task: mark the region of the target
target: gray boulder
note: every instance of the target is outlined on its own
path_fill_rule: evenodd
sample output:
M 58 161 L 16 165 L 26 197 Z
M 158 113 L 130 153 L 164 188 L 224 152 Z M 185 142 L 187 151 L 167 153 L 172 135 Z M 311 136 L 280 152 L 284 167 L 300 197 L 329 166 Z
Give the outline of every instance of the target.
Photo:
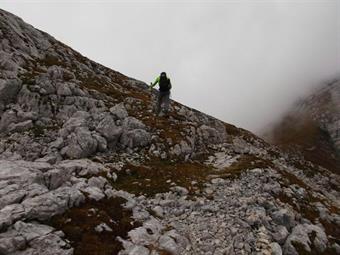
M 146 131 L 142 129 L 134 129 L 136 130 L 124 131 L 120 139 L 120 142 L 123 147 L 126 148 L 126 147 L 132 149 L 134 148 L 147 146 L 151 141 L 151 134 Z
M 21 201 L 27 194 L 26 195 L 26 191 L 20 189 L 20 188 L 19 184 L 10 184 L 10 182 L 7 182 L 3 181 L 1 182 L 0 183 L 0 209 L 8 205 L 17 203 Z
M 289 210 L 287 209 L 280 209 L 279 211 L 275 211 L 271 216 L 273 220 L 276 224 L 285 226 L 289 231 L 295 224 L 295 214 Z
M 281 246 L 277 243 L 274 242 L 270 244 L 271 251 L 271 255 L 282 255 L 282 251 Z
M 138 228 L 131 230 L 128 234 L 128 235 L 133 243 L 137 245 L 148 245 L 155 244 L 156 242 L 159 237 L 158 235 L 154 235 L 153 233 L 148 233 L 147 229 L 144 227 L 138 227 Z
M 11 204 L 13 205 L 8 205 L 1 209 L 0 212 L 0 230 L 1 230 L 11 225 L 17 221 L 24 218 L 26 215 L 25 207 L 20 204 Z
M 7 80 L 0 79 L 0 105 L 5 105 L 11 102 L 13 99 L 18 93 L 21 87 L 21 81 L 17 79 Z
M 54 81 L 63 80 L 73 79 L 75 78 L 74 74 L 69 71 L 66 69 L 59 66 L 53 65 L 55 66 L 50 66 L 47 71 L 47 75 L 49 79 Z
M 68 243 L 67 243 L 61 238 L 63 234 L 61 232 L 57 232 L 51 227 L 45 225 L 34 223 L 30 223 L 18 222 L 15 224 L 5 232 L 0 234 L 0 254 L 27 255 L 45 254 L 48 255 L 69 255 L 73 254 L 73 250 Z
M 150 251 L 145 247 L 141 245 L 137 245 L 129 241 L 123 240 L 122 238 L 118 237 L 117 239 L 121 242 L 124 248 L 125 249 L 121 251 L 117 254 L 122 255 L 150 255 Z
M 123 103 L 119 103 L 121 104 L 118 104 L 114 106 L 109 109 L 112 115 L 117 119 L 123 119 L 127 117 L 128 117 L 128 113 L 125 108 Z
M 163 249 L 171 254 L 182 254 L 185 249 L 189 246 L 189 240 L 185 237 L 177 233 L 176 230 L 171 230 L 162 235 L 159 239 L 159 246 L 162 250 Z
M 98 177 L 91 177 L 88 181 L 88 185 L 94 187 L 96 187 L 102 190 L 107 183 L 107 181 L 104 177 L 100 176 Z
M 67 187 L 63 187 L 39 196 L 27 199 L 21 203 L 25 209 L 26 219 L 48 220 L 53 216 L 65 212 L 67 209 L 78 205 L 85 200 L 84 195 L 78 190 L 74 188 Z
M 34 223 L 25 223 L 21 221 L 17 221 L 13 226 L 12 230 L 18 234 L 19 234 L 24 237 L 27 242 L 29 242 L 38 237 L 50 234 L 54 231 L 53 227 L 52 227 L 45 225 Z
M 291 255 L 298 255 L 296 248 L 296 246 L 302 247 L 305 251 L 310 253 L 313 246 L 316 250 L 316 251 L 321 253 L 324 252 L 327 247 L 328 241 L 327 237 L 323 229 L 315 225 L 305 224 L 301 224 L 294 227 L 293 232 L 289 236 L 284 246 L 284 254 Z
M 28 87 L 28 85 L 23 85 L 21 89 L 18 94 L 17 101 L 17 105 L 18 103 L 22 110 L 23 109 L 28 112 L 36 112 L 44 116 L 48 115 L 52 115 L 51 111 L 47 113 L 45 108 L 42 109 L 40 108 L 44 106 L 41 103 L 41 97 L 39 93 L 31 91 Z
M 171 254 L 180 254 L 180 251 L 178 246 L 174 239 L 170 236 L 168 235 L 164 235 L 160 237 L 159 242 L 159 247 L 167 252 L 169 252 Z
M 122 135 L 122 130 L 120 127 L 116 126 L 114 119 L 109 115 L 107 114 L 99 123 L 96 129 L 96 131 L 106 138 L 106 140 L 110 143 L 114 143 L 114 144 L 119 140 L 121 133 Z
M 34 125 L 33 124 L 32 120 L 28 120 L 18 123 L 15 124 L 13 123 L 8 126 L 8 131 L 11 132 L 22 132 L 29 129 L 33 128 Z
M 124 130 L 142 129 L 146 129 L 146 127 L 144 123 L 143 123 L 139 120 L 133 117 L 128 117 L 126 118 L 125 118 L 122 125 Z
M 198 134 L 204 143 L 213 144 L 223 143 L 224 138 L 220 132 L 214 128 L 211 127 L 206 125 L 203 125 L 197 130 Z
M 102 164 L 94 162 L 88 159 L 79 159 L 77 160 L 64 160 L 59 163 L 57 167 L 63 169 L 68 172 L 74 172 L 81 176 L 90 175 L 97 175 L 101 171 L 106 169 Z
M 62 138 L 63 137 L 67 137 L 70 133 L 74 132 L 76 128 L 81 127 L 86 127 L 87 125 L 87 121 L 90 117 L 90 114 L 84 111 L 78 111 L 74 113 L 71 118 L 68 119 L 64 124 L 62 128 L 59 132 Z
M 280 225 L 276 227 L 275 227 L 273 232 L 272 235 L 274 240 L 280 244 L 282 244 L 284 243 L 286 239 L 289 234 L 289 233 L 286 227 L 281 225 Z
M 85 187 L 81 189 L 84 193 L 86 193 L 89 198 L 94 200 L 98 201 L 104 198 L 105 196 L 105 195 L 100 188 L 93 186 L 87 186 L 89 187 Z
M 49 188 L 47 189 L 53 190 L 58 188 L 64 184 L 67 180 L 69 180 L 72 175 L 72 173 L 71 171 L 67 171 L 64 169 L 60 169 L 56 168 L 44 173 L 44 178 L 45 186 Z
M 57 95 L 62 96 L 72 96 L 72 92 L 70 86 L 69 87 L 68 83 L 58 83 L 57 86 Z
M 98 146 L 97 145 L 97 150 L 100 152 L 104 152 L 106 151 L 108 147 L 107 140 L 103 137 L 96 133 L 93 133 L 92 135 L 94 139 L 96 139 Z
M 91 132 L 85 128 L 81 127 L 75 130 L 75 133 L 73 133 L 69 136 L 68 141 L 68 145 L 61 150 L 61 154 L 64 155 L 69 158 L 74 159 L 84 158 L 89 156 L 93 154 L 97 151 L 98 142 L 97 141 L 93 136 L 92 138 Z
M 12 125 L 18 122 L 18 118 L 16 112 L 12 110 L 9 110 L 5 112 L 1 115 L 0 124 L 0 132 L 4 132 L 8 131 L 8 126 L 12 124 Z M 1 114 L 1 110 L 0 112 Z

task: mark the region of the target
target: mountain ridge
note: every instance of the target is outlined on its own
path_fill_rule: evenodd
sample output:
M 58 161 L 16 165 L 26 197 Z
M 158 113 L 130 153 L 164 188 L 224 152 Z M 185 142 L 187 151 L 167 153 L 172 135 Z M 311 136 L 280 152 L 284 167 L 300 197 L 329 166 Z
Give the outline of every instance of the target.
M 340 89 L 340 84 L 339 80 L 334 80 L 316 89 L 307 96 L 296 102 L 281 120 L 268 131 L 267 140 L 272 142 L 293 153 L 299 153 L 308 160 L 321 165 L 339 174 L 340 169 Z

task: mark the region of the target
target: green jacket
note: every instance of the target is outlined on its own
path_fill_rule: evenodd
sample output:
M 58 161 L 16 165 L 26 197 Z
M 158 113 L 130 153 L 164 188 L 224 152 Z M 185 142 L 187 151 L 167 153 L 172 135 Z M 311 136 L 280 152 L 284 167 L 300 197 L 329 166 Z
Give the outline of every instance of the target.
M 160 77 L 159 75 L 153 83 L 151 83 L 150 88 L 154 88 L 159 82 L 160 81 Z M 171 82 L 169 77 L 166 77 L 169 79 L 169 83 L 171 84 Z

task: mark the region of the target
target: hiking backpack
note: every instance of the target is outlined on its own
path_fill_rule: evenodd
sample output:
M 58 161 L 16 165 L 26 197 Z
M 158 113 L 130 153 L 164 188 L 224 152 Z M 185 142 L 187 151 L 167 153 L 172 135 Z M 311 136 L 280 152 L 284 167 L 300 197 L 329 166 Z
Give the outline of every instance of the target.
M 160 78 L 159 83 L 159 87 L 160 89 L 159 90 L 163 92 L 169 91 L 171 88 L 171 86 L 170 79 L 166 76 L 161 75 Z

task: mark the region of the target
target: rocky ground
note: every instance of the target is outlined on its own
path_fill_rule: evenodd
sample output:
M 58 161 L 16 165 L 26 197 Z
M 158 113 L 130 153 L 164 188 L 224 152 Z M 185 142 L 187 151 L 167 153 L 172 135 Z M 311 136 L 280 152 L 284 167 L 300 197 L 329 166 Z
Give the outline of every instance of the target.
M 0 254 L 101 254 L 141 255 L 149 254 L 340 254 L 339 176 L 320 166 L 280 151 L 249 132 L 235 127 L 173 101 L 169 118 L 153 116 L 153 94 L 149 93 L 144 83 L 125 76 L 89 60 L 45 33 L 35 29 L 10 13 L 0 9 Z

